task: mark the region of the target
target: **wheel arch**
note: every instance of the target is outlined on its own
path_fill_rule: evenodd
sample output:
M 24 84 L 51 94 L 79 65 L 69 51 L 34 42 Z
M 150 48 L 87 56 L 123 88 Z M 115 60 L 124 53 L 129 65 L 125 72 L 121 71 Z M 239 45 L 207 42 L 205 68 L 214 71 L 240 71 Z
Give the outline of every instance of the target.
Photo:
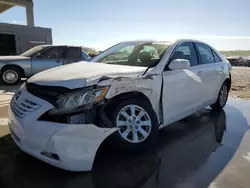
M 109 102 L 105 108 L 105 110 L 108 116 L 110 115 L 109 112 L 112 108 L 113 110 L 115 106 L 122 100 L 132 98 L 137 98 L 141 100 L 143 100 L 149 104 L 154 112 L 158 120 L 158 116 L 154 109 L 152 104 L 147 96 L 143 93 L 139 91 L 130 91 L 128 92 L 127 92 L 116 95 L 113 97 L 109 99 Z
M 229 74 L 229 78 L 226 78 L 224 82 L 228 84 L 229 88 L 228 92 L 230 90 L 231 86 L 231 74 Z
M 111 100 L 107 107 L 111 105 L 117 104 L 120 100 L 125 99 L 132 98 L 136 97 L 134 98 L 139 98 L 144 100 L 150 104 L 152 108 L 153 108 L 151 103 L 148 97 L 143 93 L 139 91 L 130 91 L 116 95 L 110 99 L 108 100 Z
M 25 77 L 25 72 L 23 68 L 21 66 L 12 64 L 8 64 L 8 65 L 3 66 L 1 70 L 1 74 L 3 71 L 3 70 L 14 67 L 15 68 L 19 70 L 21 74 L 22 77 Z

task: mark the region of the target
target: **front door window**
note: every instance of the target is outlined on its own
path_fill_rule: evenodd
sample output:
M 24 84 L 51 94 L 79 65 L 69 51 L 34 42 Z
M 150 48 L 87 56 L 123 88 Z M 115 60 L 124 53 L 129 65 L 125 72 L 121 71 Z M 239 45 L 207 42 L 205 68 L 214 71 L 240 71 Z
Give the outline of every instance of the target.
M 65 48 L 66 47 L 52 47 L 42 53 L 40 57 L 40 58 L 45 59 L 60 59 L 62 55 Z
M 187 42 L 185 43 L 184 43 L 177 47 L 176 51 L 173 54 L 171 58 L 170 62 L 176 59 L 185 59 L 190 61 L 190 66 L 194 66 L 198 65 L 198 62 L 196 53 L 194 45 L 192 42 Z

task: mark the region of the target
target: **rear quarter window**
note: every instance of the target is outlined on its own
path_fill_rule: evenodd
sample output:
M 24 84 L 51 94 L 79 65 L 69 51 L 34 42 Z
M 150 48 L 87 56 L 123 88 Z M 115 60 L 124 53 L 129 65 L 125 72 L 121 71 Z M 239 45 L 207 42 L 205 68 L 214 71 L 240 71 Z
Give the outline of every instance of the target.
M 215 62 L 221 62 L 221 60 L 219 56 L 213 51 L 214 58 Z

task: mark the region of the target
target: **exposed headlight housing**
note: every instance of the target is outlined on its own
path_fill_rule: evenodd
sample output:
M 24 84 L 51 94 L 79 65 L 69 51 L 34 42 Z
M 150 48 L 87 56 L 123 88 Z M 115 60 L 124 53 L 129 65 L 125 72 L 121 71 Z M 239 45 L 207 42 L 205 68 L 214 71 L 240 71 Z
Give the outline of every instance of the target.
M 91 108 L 93 104 L 95 104 L 101 101 L 105 96 L 108 91 L 109 87 L 101 87 L 97 88 L 91 88 L 80 90 L 73 92 L 71 92 L 61 96 L 57 101 L 56 104 L 57 104 L 55 108 L 50 111 L 49 112 L 50 115 L 55 115 L 68 113 L 72 112 L 73 113 L 82 110 L 83 107 Z

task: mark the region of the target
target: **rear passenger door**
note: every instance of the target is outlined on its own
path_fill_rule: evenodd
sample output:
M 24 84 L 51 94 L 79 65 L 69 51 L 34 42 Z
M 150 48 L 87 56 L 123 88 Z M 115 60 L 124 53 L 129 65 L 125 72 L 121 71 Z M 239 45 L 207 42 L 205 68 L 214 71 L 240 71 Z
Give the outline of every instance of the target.
M 63 62 L 63 65 L 72 63 L 77 62 L 83 60 L 82 57 L 82 49 L 79 47 L 68 47 L 66 52 L 65 55 Z
M 221 86 L 220 82 L 221 72 L 221 61 L 217 54 L 208 46 L 204 44 L 200 43 L 195 43 L 195 44 L 197 51 L 200 65 L 199 66 L 199 71 L 200 69 L 199 75 L 203 84 L 205 88 L 202 92 L 202 96 L 204 100 L 204 103 L 208 103 L 215 100 L 217 97 L 218 93 L 217 89 Z

